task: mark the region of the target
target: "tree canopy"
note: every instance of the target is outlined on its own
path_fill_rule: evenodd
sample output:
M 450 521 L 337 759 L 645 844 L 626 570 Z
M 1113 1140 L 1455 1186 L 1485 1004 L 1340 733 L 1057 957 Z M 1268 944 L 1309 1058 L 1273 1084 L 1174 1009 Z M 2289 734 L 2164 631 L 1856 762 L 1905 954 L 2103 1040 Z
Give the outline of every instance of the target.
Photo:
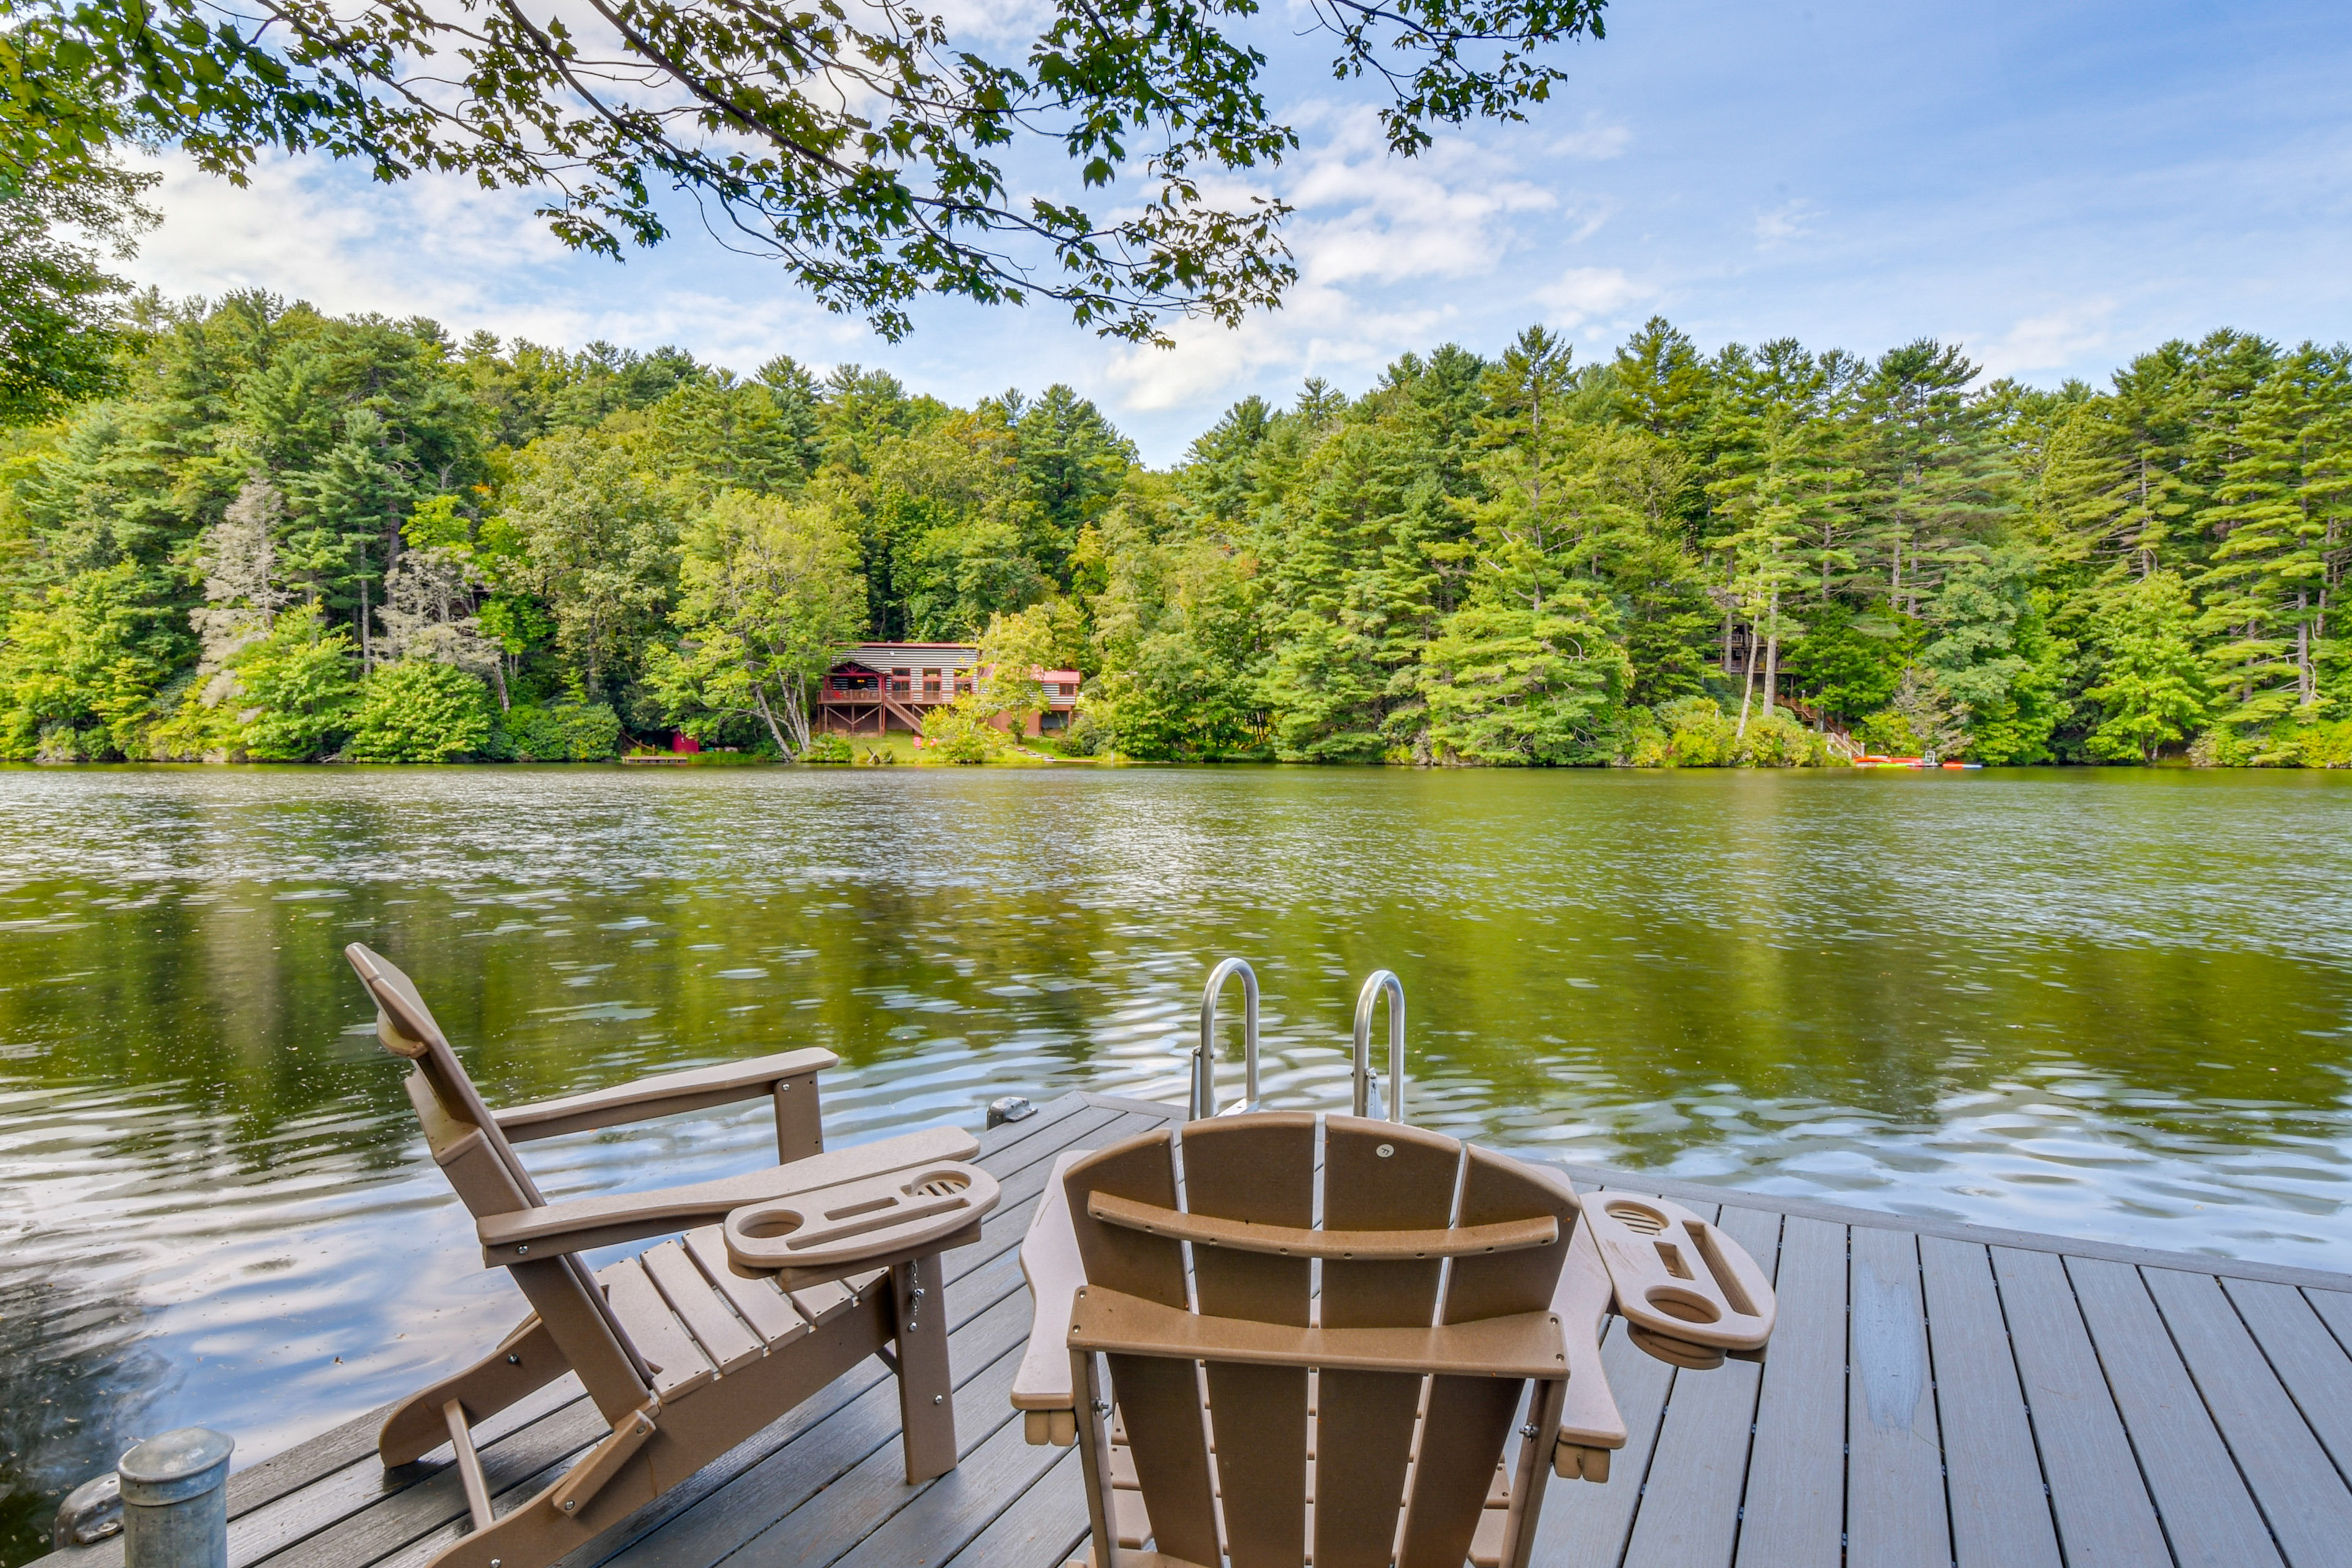
M 519 0 L 266 0 L 236 7 L 209 0 L 0 0 L 0 166 L 97 163 L 110 143 L 132 134 L 181 143 L 207 169 L 241 181 L 264 150 L 316 151 L 362 161 L 387 182 L 433 169 L 539 192 L 554 231 L 572 246 L 609 253 L 667 235 L 680 192 L 723 243 L 774 256 L 815 298 L 897 338 L 918 295 L 938 291 L 988 301 L 1056 300 L 1079 321 L 1122 339 L 1158 338 L 1171 312 L 1232 322 L 1276 300 L 1296 274 L 1280 234 L 1289 208 L 1250 183 L 1299 143 L 1272 110 L 1258 31 L 1294 28 L 1291 12 L 1261 18 L 1257 0 L 1055 0 L 1027 40 L 1007 48 L 980 17 L 958 27 L 902 0 L 823 0 L 779 8 L 751 0 L 609 0 L 536 12 Z M 1429 145 L 1434 129 L 1474 118 L 1517 119 L 1563 79 L 1555 45 L 1601 33 L 1602 0 L 1318 0 L 1308 12 L 1328 43 L 1332 73 L 1373 86 L 1390 149 L 1408 156 Z
M 1989 381 L 1952 345 L 1913 342 L 1871 358 L 1780 341 L 1706 351 L 1663 320 L 1590 362 L 1539 327 L 1486 354 L 1454 343 L 1402 356 L 1358 395 L 1311 381 L 1283 405 L 1244 397 L 1158 471 L 1093 403 L 1065 385 L 953 406 L 859 364 L 818 374 L 782 355 L 747 380 L 682 353 L 447 337 L 432 321 L 344 317 L 249 293 L 206 304 L 135 303 L 99 395 L 0 445 L 0 755 L 52 758 L 589 758 L 682 729 L 709 742 L 791 756 L 810 745 L 812 682 L 839 644 L 866 638 L 979 644 L 994 672 L 940 737 L 984 755 L 988 713 L 1036 710 L 1035 668 L 1077 668 L 1084 687 L 1062 750 L 1144 757 L 1510 765 L 1796 763 L 1861 745 L 2000 762 L 2352 763 L 2352 649 L 2338 601 L 2352 540 L 2352 351 L 2219 332 L 2138 355 L 2102 391 Z

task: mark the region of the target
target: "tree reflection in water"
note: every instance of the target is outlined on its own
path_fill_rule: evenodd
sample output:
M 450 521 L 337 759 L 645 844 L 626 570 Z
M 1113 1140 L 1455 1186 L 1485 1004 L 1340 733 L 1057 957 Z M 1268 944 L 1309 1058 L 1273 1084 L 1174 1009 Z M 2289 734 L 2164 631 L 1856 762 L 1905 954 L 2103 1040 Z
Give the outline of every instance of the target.
M 1307 770 L 770 770 L 644 774 L 584 769 L 0 769 L 0 1368 L 16 1561 L 47 1490 L 83 1479 L 143 1425 L 215 1424 L 236 1437 L 241 1466 L 420 1385 L 510 1327 L 523 1310 L 434 1169 L 339 948 L 363 939 L 415 974 L 494 1103 L 807 1043 L 842 1055 L 824 1093 L 836 1142 L 947 1121 L 977 1128 L 992 1098 L 1092 1089 L 1180 1102 L 1200 983 L 1217 956 L 1248 956 L 1264 983 L 1265 1096 L 1273 1106 L 1343 1107 L 1354 989 L 1372 967 L 1394 968 L 1410 991 L 1414 1119 L 1501 1146 L 1981 1223 L 2335 1268 L 2352 1240 L 2352 778 L 2086 770 L 1909 777 Z M 769 1156 L 757 1106 L 709 1121 L 553 1140 L 526 1152 L 551 1195 L 751 1168 Z

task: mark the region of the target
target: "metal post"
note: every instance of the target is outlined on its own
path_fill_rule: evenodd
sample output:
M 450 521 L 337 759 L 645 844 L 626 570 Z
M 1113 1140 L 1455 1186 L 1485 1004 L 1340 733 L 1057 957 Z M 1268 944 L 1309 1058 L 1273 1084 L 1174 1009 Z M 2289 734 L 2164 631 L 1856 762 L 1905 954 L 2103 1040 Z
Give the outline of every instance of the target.
M 228 1568 L 226 1483 L 234 1440 L 209 1428 L 181 1428 L 144 1441 L 124 1455 L 118 1468 L 123 1505 L 126 1568 Z
M 1259 1106 L 1259 989 L 1253 969 L 1244 960 L 1228 957 L 1214 967 L 1205 985 L 1201 1006 L 1199 1044 L 1193 1057 L 1189 1114 L 1192 1121 L 1219 1115 L 1213 1080 L 1213 1045 L 1220 992 L 1227 979 L 1237 973 L 1243 980 L 1244 998 L 1244 1043 L 1245 1085 L 1244 1100 L 1231 1110 L 1235 1112 L 1255 1111 Z
M 1388 995 L 1389 1048 L 1389 1089 L 1385 1120 L 1402 1122 L 1404 1111 L 1405 1001 L 1402 982 L 1389 970 L 1375 971 L 1363 984 L 1354 1017 L 1353 1113 L 1360 1118 L 1379 1113 L 1370 1064 L 1370 1034 L 1373 1009 L 1382 993 Z

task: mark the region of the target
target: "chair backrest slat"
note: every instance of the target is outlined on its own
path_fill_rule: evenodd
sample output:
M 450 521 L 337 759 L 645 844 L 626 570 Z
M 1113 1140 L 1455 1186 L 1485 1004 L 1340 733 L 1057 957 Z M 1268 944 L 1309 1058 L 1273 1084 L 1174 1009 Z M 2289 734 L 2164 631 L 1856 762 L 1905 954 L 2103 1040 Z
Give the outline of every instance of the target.
M 1459 1224 L 1472 1226 L 1549 1215 L 1558 1222 L 1557 1238 L 1551 1245 L 1455 1259 L 1446 1290 L 1444 1322 L 1454 1323 L 1548 1309 L 1572 1239 L 1580 1205 L 1569 1189 L 1526 1164 L 1474 1146 L 1467 1149 Z
M 1579 1213 L 1571 1190 L 1509 1160 L 1399 1123 L 1335 1116 L 1322 1119 L 1319 1219 L 1315 1166 L 1318 1119 L 1305 1113 L 1261 1113 L 1189 1123 L 1177 1144 L 1167 1131 L 1144 1134 L 1068 1166 L 1064 1189 L 1087 1283 L 1183 1308 L 1187 1244 L 1197 1311 L 1212 1317 L 1325 1330 L 1447 1326 L 1547 1310 Z M 1524 1377 L 1427 1376 L 1402 1362 L 1398 1371 L 1325 1369 L 1314 1375 L 1312 1561 L 1321 1568 L 1462 1568 L 1528 1385 Z M 1207 1428 L 1213 1430 L 1223 1513 L 1223 1543 L 1209 1488 L 1201 1375 L 1171 1342 L 1166 1353 L 1109 1353 L 1111 1383 L 1160 1553 L 1184 1561 L 1244 1568 L 1290 1568 L 1306 1557 L 1309 1374 L 1302 1369 L 1206 1361 Z M 1555 1241 L 1442 1257 L 1395 1256 L 1436 1241 L 1391 1236 L 1370 1243 L 1392 1252 L 1385 1260 L 1324 1255 L 1319 1264 L 1270 1247 L 1265 1232 L 1231 1236 L 1207 1225 L 1188 1225 L 1189 1245 L 1170 1235 L 1094 1218 L 1087 1205 L 1098 1194 L 1174 1210 L 1180 1152 L 1185 1213 L 1274 1227 L 1373 1232 L 1436 1231 L 1550 1219 Z M 1319 1266 L 1319 1307 L 1309 1303 Z
M 1414 1470 L 1400 1568 L 1458 1568 L 1467 1553 L 1492 1477 L 1494 1462 L 1516 1421 L 1526 1386 L 1524 1380 L 1438 1376 L 1432 1379 L 1425 1430 L 1447 1434 L 1444 1443 L 1424 1442 Z M 1458 1223 L 1466 1226 L 1550 1214 L 1558 1223 L 1558 1238 L 1549 1246 L 1455 1258 L 1446 1285 L 1442 1321 L 1450 1324 L 1548 1309 L 1571 1238 L 1579 1207 L 1570 1193 L 1519 1163 L 1474 1146 L 1465 1149 Z
M 1318 1458 L 1315 1562 L 1337 1568 L 1384 1568 L 1393 1550 L 1418 1408 L 1425 1380 L 1417 1375 L 1328 1370 L 1320 1375 L 1318 1395 Z M 1461 1156 L 1460 1144 L 1448 1137 L 1396 1123 L 1334 1115 L 1326 1121 L 1323 1223 L 1328 1229 L 1423 1229 L 1445 1227 L 1450 1220 Z M 1325 1261 L 1319 1314 L 1323 1326 L 1342 1328 L 1427 1326 L 1434 1317 L 1443 1267 L 1439 1261 Z
M 1263 1367 L 1210 1361 L 1205 1372 L 1212 1408 L 1246 1414 L 1218 1427 L 1215 1452 L 1228 1556 L 1234 1568 L 1294 1568 L 1304 1560 L 1308 1375 L 1304 1368 Z M 1182 1133 L 1185 1209 L 1193 1214 L 1306 1228 L 1314 1223 L 1316 1122 L 1311 1112 L 1275 1112 L 1192 1122 Z M 1307 1259 L 1202 1246 L 1193 1250 L 1194 1287 L 1201 1312 L 1305 1328 L 1309 1321 L 1313 1266 Z
M 1114 1354 L 1108 1358 L 1116 1401 L 1127 1428 L 1129 1450 L 1144 1483 L 1145 1503 L 1160 1552 L 1191 1562 L 1213 1565 L 1220 1554 L 1197 1372 L 1191 1361 Z M 1181 1243 L 1097 1221 L 1087 1213 L 1087 1195 L 1098 1192 L 1174 1209 L 1178 1203 L 1171 1133 L 1163 1128 L 1115 1144 L 1069 1167 L 1064 1178 L 1069 1211 L 1087 1282 L 1180 1309 L 1189 1305 Z
M 362 943 L 352 943 L 344 952 L 378 1008 L 378 1037 L 387 1050 L 413 1063 L 407 1089 L 432 1152 L 462 1203 L 478 1220 L 544 1205 L 543 1198 L 408 975 Z M 652 1373 L 612 1311 L 603 1291 L 581 1258 L 568 1257 L 509 1266 L 511 1276 L 570 1360 L 602 1414 L 614 1422 L 625 1418 L 650 1396 Z

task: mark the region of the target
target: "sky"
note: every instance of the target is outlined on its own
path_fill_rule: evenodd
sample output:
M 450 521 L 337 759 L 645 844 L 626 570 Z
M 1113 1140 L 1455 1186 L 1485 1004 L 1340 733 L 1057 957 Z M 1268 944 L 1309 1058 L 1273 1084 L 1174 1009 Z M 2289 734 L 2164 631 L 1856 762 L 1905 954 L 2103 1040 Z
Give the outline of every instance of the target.
M 1570 79 L 1522 123 L 1467 126 L 1412 161 L 1384 153 L 1365 94 L 1343 88 L 1279 1 L 1267 6 L 1271 98 L 1303 142 L 1270 184 L 1297 208 L 1286 234 L 1301 272 L 1283 308 L 1228 328 L 1184 321 L 1171 350 L 1104 341 L 1041 303 L 1020 309 L 929 300 L 896 345 L 816 305 L 772 263 L 722 250 L 688 215 L 666 244 L 614 260 L 568 252 L 530 213 L 530 197 L 435 177 L 387 188 L 324 158 L 268 160 L 243 191 L 166 158 L 162 224 L 127 271 L 176 297 L 258 287 L 331 310 L 429 315 L 453 331 L 646 349 L 673 343 L 745 374 L 779 351 L 822 368 L 858 363 L 952 402 L 1065 382 L 1096 401 L 1156 465 L 1170 463 L 1232 403 L 1253 393 L 1286 404 L 1312 375 L 1358 394 L 1400 354 L 1452 342 L 1490 354 L 1536 321 L 1567 332 L 1581 360 L 1601 359 L 1651 314 L 1667 317 L 1706 349 L 1784 336 L 1871 355 L 1923 335 L 1960 343 L 1987 372 L 2049 385 L 2075 375 L 2099 384 L 2137 352 L 2227 325 L 2289 341 L 2352 339 L 2352 8 L 2336 4 L 2063 3 L 1969 7 L 1903 1 L 1612 0 L 1604 37 L 1563 51 Z

